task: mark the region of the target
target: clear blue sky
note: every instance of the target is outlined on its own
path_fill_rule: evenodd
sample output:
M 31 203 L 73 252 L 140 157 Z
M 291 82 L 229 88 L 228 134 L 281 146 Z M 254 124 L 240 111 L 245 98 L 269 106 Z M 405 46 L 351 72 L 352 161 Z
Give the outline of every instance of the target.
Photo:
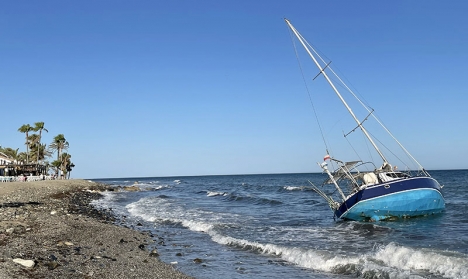
M 330 59 L 376 110 L 378 114 L 416 158 L 428 169 L 467 168 L 468 148 L 468 78 L 468 3 L 464 1 L 159 1 L 0 1 L 0 97 L 2 120 L 0 135 L 0 146 L 24 149 L 24 135 L 16 131 L 23 124 L 43 121 L 49 132 L 42 137 L 47 142 L 62 132 L 70 143 L 69 151 L 76 166 L 71 176 L 80 178 L 307 172 L 320 171 L 316 164 L 325 153 L 302 80 L 284 17 L 289 18 L 298 30 Z

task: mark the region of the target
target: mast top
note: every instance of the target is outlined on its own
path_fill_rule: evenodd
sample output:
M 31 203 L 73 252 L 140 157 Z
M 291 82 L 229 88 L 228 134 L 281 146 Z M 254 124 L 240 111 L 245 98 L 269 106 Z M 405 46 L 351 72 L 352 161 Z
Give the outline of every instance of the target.
M 383 165 L 387 165 L 389 164 L 387 160 L 383 154 L 373 140 L 365 128 L 356 116 L 345 100 L 340 93 L 331 80 L 328 76 L 325 70 L 329 65 L 329 63 L 323 68 L 311 51 L 316 52 L 308 43 L 306 44 L 305 40 L 302 36 L 294 27 L 288 19 L 284 18 L 285 21 L 291 30 L 295 35 L 320 71 L 318 75 L 322 74 L 346 108 L 357 124 L 360 129 L 377 152 L 383 161 Z

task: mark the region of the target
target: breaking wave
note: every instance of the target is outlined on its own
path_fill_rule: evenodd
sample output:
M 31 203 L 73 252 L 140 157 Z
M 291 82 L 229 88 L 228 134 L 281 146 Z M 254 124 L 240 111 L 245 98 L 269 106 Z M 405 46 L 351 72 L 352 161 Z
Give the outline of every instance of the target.
M 228 195 L 228 193 L 224 192 L 208 191 L 207 192 L 207 196 L 209 197 L 220 196 L 224 196 Z
M 127 208 L 132 215 L 143 218 L 147 221 L 154 221 L 161 217 L 163 222 L 177 223 L 195 232 L 205 233 L 216 243 L 256 253 L 264 254 L 279 258 L 289 263 L 308 269 L 334 274 L 351 275 L 362 278 L 411 278 L 415 279 L 424 278 L 468 278 L 468 256 L 456 252 L 435 250 L 436 249 L 406 247 L 393 243 L 377 246 L 371 251 L 364 253 L 351 255 L 334 251 L 319 249 L 295 247 L 290 247 L 269 243 L 265 243 L 238 238 L 227 235 L 229 231 L 220 232 L 217 228 L 230 226 L 222 223 L 223 216 L 217 216 L 209 219 L 196 212 L 187 212 L 180 208 L 166 208 L 165 214 L 155 214 L 147 211 L 144 206 L 155 202 L 148 199 L 143 199 L 135 203 L 127 205 Z

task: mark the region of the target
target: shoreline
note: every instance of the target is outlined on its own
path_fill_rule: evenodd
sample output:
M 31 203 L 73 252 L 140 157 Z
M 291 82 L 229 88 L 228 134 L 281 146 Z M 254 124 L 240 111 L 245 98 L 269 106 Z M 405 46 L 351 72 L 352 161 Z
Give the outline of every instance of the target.
M 176 279 L 193 278 L 182 273 L 169 264 L 160 261 L 152 237 L 145 233 L 115 224 L 115 218 L 111 211 L 94 209 L 90 202 L 103 196 L 98 192 L 106 190 L 108 186 L 90 181 L 74 179 L 70 180 L 52 180 L 29 182 L 14 182 L 0 183 L 0 278 L 172 278 Z

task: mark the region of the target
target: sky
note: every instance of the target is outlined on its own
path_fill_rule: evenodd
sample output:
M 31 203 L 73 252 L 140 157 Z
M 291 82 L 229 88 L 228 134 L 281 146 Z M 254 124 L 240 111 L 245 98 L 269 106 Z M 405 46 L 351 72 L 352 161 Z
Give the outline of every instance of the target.
M 468 47 L 468 3 L 464 1 L 277 1 L 230 1 L 226 0 L 188 1 L 45 1 L 0 1 L 0 111 L 3 116 L 0 132 L 0 146 L 24 149 L 24 134 L 17 132 L 20 125 L 43 121 L 48 132 L 43 134 L 43 142 L 50 143 L 57 134 L 64 134 L 69 143 L 69 152 L 75 165 L 72 178 L 147 177 L 240 174 L 320 172 L 318 165 L 326 152 L 309 97 L 317 101 L 318 112 L 323 113 L 325 135 L 334 127 L 333 117 L 340 119 L 346 114 L 341 104 L 320 103 L 320 97 L 333 93 L 313 80 L 306 90 L 289 31 L 283 19 L 288 18 L 307 40 L 320 50 L 346 78 L 410 152 L 427 169 L 468 169 L 467 93 Z M 353 124 L 346 124 L 338 130 L 353 130 Z M 316 75 L 316 70 L 307 77 L 308 83 Z

